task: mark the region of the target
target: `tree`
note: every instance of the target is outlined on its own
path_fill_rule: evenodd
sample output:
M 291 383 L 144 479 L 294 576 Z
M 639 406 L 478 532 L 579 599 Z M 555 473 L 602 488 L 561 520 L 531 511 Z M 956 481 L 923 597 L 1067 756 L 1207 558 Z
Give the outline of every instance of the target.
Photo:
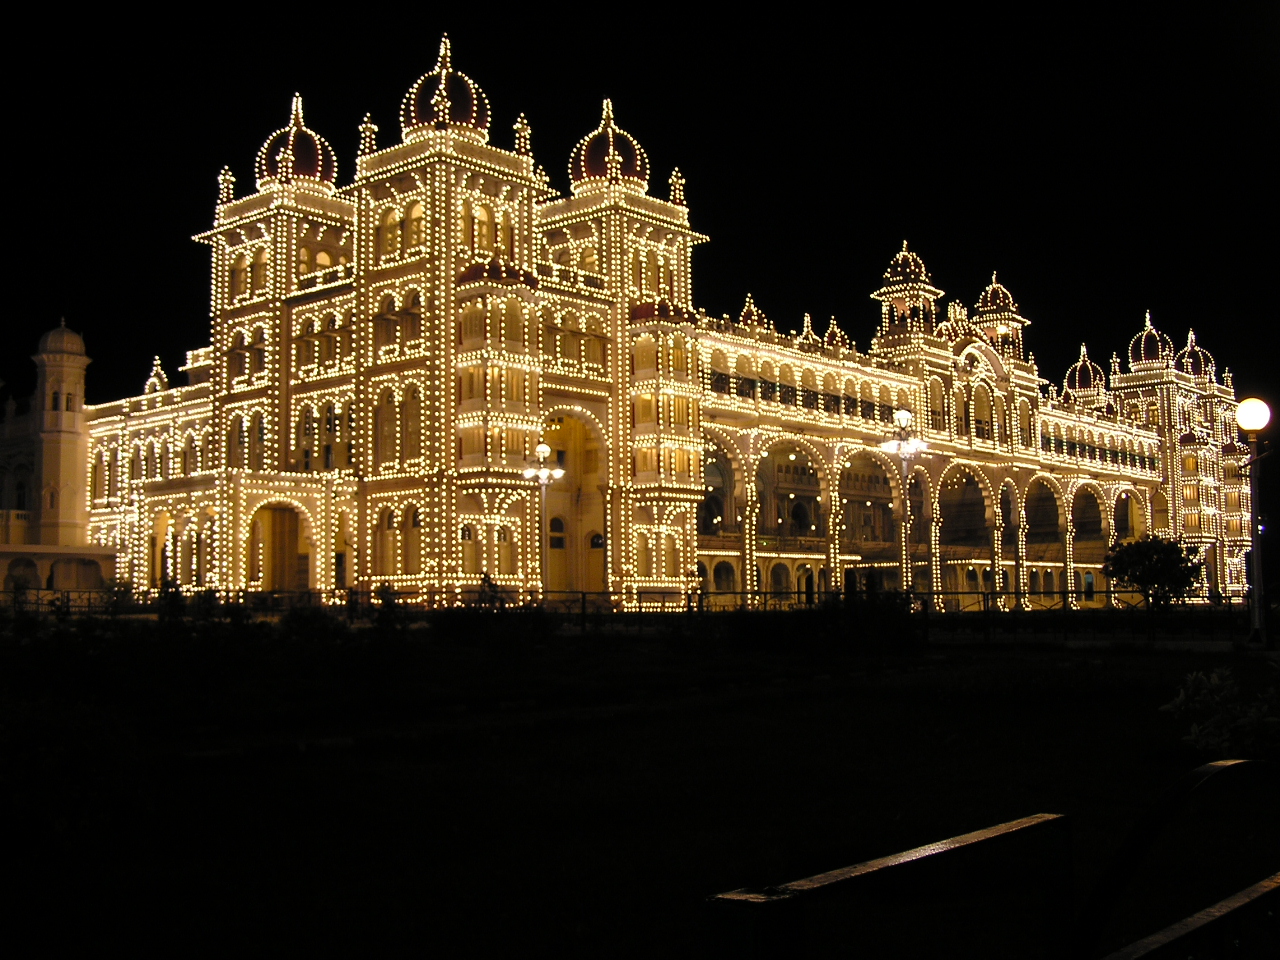
M 1148 605 L 1163 606 L 1174 600 L 1184 599 L 1199 581 L 1204 562 L 1197 558 L 1198 548 L 1187 547 L 1175 540 L 1166 540 L 1153 536 L 1145 536 L 1136 541 L 1114 544 L 1105 560 L 1104 573 L 1112 581 L 1126 585 L 1140 592 Z

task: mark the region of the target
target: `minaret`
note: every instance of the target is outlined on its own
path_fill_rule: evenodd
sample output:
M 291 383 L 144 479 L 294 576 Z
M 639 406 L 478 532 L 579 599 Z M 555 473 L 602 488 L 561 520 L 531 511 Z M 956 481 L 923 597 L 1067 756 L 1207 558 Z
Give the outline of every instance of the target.
M 88 460 L 89 430 L 84 411 L 85 372 L 89 362 L 82 338 L 63 324 L 46 333 L 40 340 L 37 354 L 33 356 L 38 372 L 36 394 L 32 405 L 39 404 L 38 443 L 35 465 L 38 502 L 30 505 L 38 508 L 39 544 L 79 546 L 86 542 L 88 519 L 86 476 Z

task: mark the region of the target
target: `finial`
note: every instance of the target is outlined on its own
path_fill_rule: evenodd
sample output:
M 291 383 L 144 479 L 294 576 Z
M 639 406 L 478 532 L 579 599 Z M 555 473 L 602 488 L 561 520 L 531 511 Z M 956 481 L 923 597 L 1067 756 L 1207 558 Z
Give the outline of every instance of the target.
M 1188 348 L 1194 347 L 1196 342 L 1195 337 L 1194 329 L 1189 329 L 1188 333 L 1188 337 L 1187 344 Z
M 235 179 L 229 167 L 224 165 L 218 176 L 218 200 L 219 204 L 225 204 L 231 202 L 234 198 Z
M 60 320 L 60 327 L 62 328 L 66 328 L 66 326 L 65 317 L 61 317 Z
M 436 90 L 433 95 L 431 101 L 434 122 L 437 128 L 447 125 L 450 119 L 451 106 L 446 87 L 447 71 L 441 71 Z
M 366 113 L 359 127 L 360 136 L 358 150 L 358 155 L 363 156 L 376 151 L 376 136 L 379 128 L 372 122 L 370 113 Z
M 529 155 L 531 151 L 530 137 L 531 133 L 531 128 L 523 111 L 517 119 L 513 127 L 516 136 L 515 141 L 515 152 L 520 155 Z
M 1084 361 L 1087 357 L 1087 349 L 1086 345 L 1082 342 L 1080 352 L 1080 359 Z
M 293 126 L 298 127 L 303 126 L 303 115 L 302 98 L 300 93 L 295 93 L 292 102 L 292 111 L 291 122 Z
M 1145 322 L 1144 329 L 1152 329 L 1151 315 L 1151 311 L 1148 309 L 1145 314 Z
M 670 202 L 675 205 L 685 206 L 684 187 L 686 182 L 678 167 L 674 168 L 669 181 L 670 189 Z
M 612 125 L 613 121 L 613 111 L 611 99 L 605 98 L 603 102 L 601 126 L 605 126 Z
M 904 238 L 902 246 L 902 253 L 908 252 L 908 241 Z
M 435 70 L 443 74 L 451 71 L 451 45 L 447 33 L 443 33 L 440 44 L 438 58 Z
M 997 280 L 997 271 L 993 270 L 991 281 L 991 285 L 996 285 L 998 281 Z

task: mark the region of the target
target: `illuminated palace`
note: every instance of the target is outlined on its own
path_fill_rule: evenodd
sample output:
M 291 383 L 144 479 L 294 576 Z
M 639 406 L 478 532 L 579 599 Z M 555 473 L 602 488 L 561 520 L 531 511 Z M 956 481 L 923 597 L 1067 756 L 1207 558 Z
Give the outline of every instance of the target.
M 490 143 L 490 105 L 478 85 L 453 67 L 447 40 L 436 64 L 403 98 L 398 138 L 387 138 L 365 117 L 351 183 L 340 187 L 333 149 L 305 124 L 301 100 L 257 155 L 254 189 L 246 194 L 224 168 L 213 227 L 197 237 L 212 253 L 211 342 L 188 353 L 184 385 L 172 385 L 157 360 L 140 396 L 82 408 L 85 344 L 66 329 L 41 342 L 39 392 L 25 418 L 10 410 L 3 441 L 9 573 L 56 587 L 71 576 L 23 542 L 114 555 L 114 575 L 142 589 L 312 590 L 383 585 L 437 601 L 477 588 L 485 574 L 516 598 L 544 590 L 601 591 L 623 606 L 651 597 L 756 590 L 814 595 L 847 588 L 1017 592 L 1005 604 L 1099 603 L 1107 545 L 1151 532 L 1198 546 L 1207 560 L 1201 594 L 1242 594 L 1249 519 L 1231 378 L 1190 335 L 1180 351 L 1147 320 L 1106 370 L 1082 351 L 1060 390 L 1041 377 L 1023 342 L 1028 321 L 995 276 L 972 310 L 943 301 L 920 257 L 902 245 L 872 295 L 880 322 L 864 353 L 836 325 L 782 334 L 749 299 L 738 317 L 712 317 L 692 306 L 690 250 L 706 238 L 691 228 L 682 175 L 672 172 L 666 198 L 653 195 L 648 155 L 615 121 L 610 105 L 569 157 L 571 195 L 559 196 L 531 154 L 529 125 L 520 117 L 509 147 Z M 909 429 L 926 449 L 906 459 L 884 448 L 899 409 L 913 412 Z M 525 476 L 541 440 L 564 475 L 545 488 Z

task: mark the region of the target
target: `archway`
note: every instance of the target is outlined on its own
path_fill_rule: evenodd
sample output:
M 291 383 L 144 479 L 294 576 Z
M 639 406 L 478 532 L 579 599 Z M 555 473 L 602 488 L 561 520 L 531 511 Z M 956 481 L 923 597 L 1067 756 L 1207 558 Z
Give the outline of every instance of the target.
M 298 511 L 292 506 L 272 504 L 260 507 L 253 516 L 248 547 L 249 584 L 251 588 L 267 591 L 304 591 L 310 588 L 311 543 Z
M 792 548 L 820 553 L 825 551 L 823 541 L 827 531 L 827 512 L 823 507 L 824 485 L 821 467 L 804 448 L 794 444 L 777 444 L 758 463 L 756 478 L 760 506 L 759 535 L 784 541 Z
M 38 568 L 35 562 L 28 558 L 17 558 L 10 561 L 4 585 L 6 590 L 25 589 L 39 589 L 41 585 Z
M 1101 564 L 1105 558 L 1107 547 L 1100 504 L 1096 492 L 1090 488 L 1084 487 L 1076 491 L 1072 504 L 1073 544 L 1073 559 L 1076 564 Z
M 607 488 L 607 453 L 601 437 L 583 418 L 569 414 L 557 414 L 549 419 L 542 440 L 551 447 L 551 463 L 565 470 L 565 475 L 547 488 L 546 513 L 541 522 L 547 525 L 548 549 L 547 590 L 602 592 L 608 589 L 605 555 L 607 531 L 604 492 Z M 561 546 L 554 545 L 557 537 Z
M 938 494 L 938 507 L 941 523 L 939 538 L 940 558 L 943 564 L 943 590 L 970 593 L 983 589 L 982 570 L 989 579 L 993 555 L 993 528 L 988 498 L 978 478 L 966 468 L 958 468 L 945 475 Z M 964 597 L 963 604 L 981 602 L 973 597 Z
M 1117 542 L 1130 542 L 1141 538 L 1146 532 L 1145 516 L 1137 496 L 1131 491 L 1123 491 L 1118 494 L 1113 508 L 1112 529 L 1112 539 Z
M 1062 524 L 1061 509 L 1056 493 L 1048 483 L 1036 478 L 1028 485 L 1024 506 L 1024 521 L 1026 528 L 1027 561 L 1037 563 L 1063 563 L 1065 559 L 1065 539 Z
M 844 516 L 839 538 L 841 553 L 859 555 L 863 565 L 891 563 L 898 560 L 897 525 L 893 515 L 893 489 L 888 468 L 876 458 L 866 453 L 859 453 L 846 460 L 839 474 L 839 495 Z
M 732 563 L 723 560 L 715 564 L 713 572 L 715 588 L 716 592 L 736 592 L 736 572 Z

